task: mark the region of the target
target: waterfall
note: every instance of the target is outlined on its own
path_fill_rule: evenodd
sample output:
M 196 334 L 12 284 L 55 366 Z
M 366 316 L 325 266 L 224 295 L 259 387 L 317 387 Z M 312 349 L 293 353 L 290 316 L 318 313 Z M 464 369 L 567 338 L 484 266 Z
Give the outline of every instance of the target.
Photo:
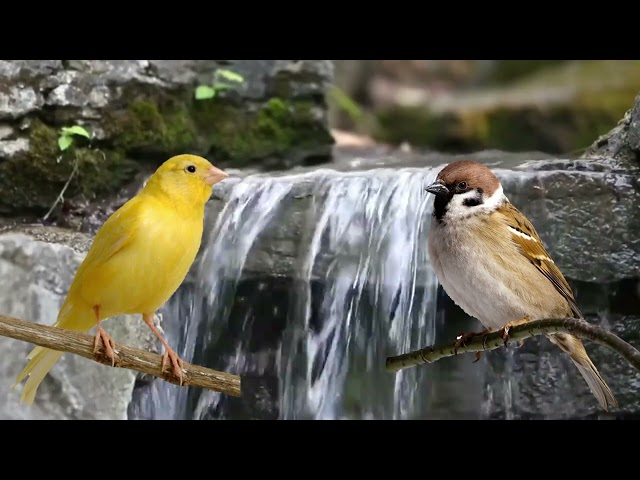
M 434 339 L 437 283 L 429 265 L 426 240 L 431 202 L 423 187 L 436 175 L 431 169 L 382 169 L 337 175 L 326 169 L 296 176 L 269 177 L 257 175 L 244 178 L 225 191 L 224 206 L 203 238 L 203 248 L 192 270 L 193 281 L 186 282 L 161 311 L 166 337 L 184 359 L 238 374 L 251 372 L 258 375 L 271 367 L 277 378 L 278 417 L 283 419 L 410 418 L 419 416 L 428 396 L 428 369 L 410 369 L 394 375 L 383 370 L 386 356 L 423 346 Z M 286 205 L 295 199 L 295 184 L 312 181 L 312 197 L 305 212 L 290 290 L 286 323 L 272 356 L 247 354 L 241 333 L 225 346 L 221 339 L 230 328 L 243 330 L 243 326 L 229 324 L 246 320 L 230 317 L 247 258 L 256 253 L 256 243 L 282 222 L 289 222 Z M 223 396 L 215 392 L 178 387 L 153 381 L 132 408 L 132 418 L 202 418 L 219 406 Z M 257 311 L 255 322 L 269 322 L 269 316 Z M 254 282 L 254 289 L 270 288 L 262 282 Z M 216 356 L 215 365 L 206 361 Z M 225 418 L 223 412 L 213 417 Z
M 317 213 L 309 217 L 318 220 L 307 229 L 310 233 L 300 274 L 304 280 L 291 317 L 292 335 L 281 345 L 279 363 L 282 418 L 409 418 L 419 409 L 420 387 L 426 373 L 414 369 L 394 376 L 384 371 L 384 359 L 388 355 L 423 345 L 433 338 L 435 309 L 436 282 L 427 264 L 426 235 L 429 217 L 429 198 L 424 192 L 424 183 L 432 179 L 431 171 L 409 170 L 381 170 L 374 173 L 328 177 L 317 183 L 312 207 Z M 312 288 L 315 282 L 319 284 L 318 293 Z

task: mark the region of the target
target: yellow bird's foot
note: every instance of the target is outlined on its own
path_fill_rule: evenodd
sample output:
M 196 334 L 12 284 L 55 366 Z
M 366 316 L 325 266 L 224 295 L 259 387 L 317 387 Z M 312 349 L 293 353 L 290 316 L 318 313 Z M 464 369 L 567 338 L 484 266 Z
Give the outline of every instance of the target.
M 183 378 L 182 371 L 184 363 L 182 359 L 170 348 L 166 348 L 166 350 L 162 357 L 162 370 L 164 374 L 167 362 L 170 360 L 173 368 L 173 373 L 178 379 L 181 387 L 183 383 Z
M 509 322 L 499 330 L 502 332 L 501 336 L 506 346 L 509 336 L 509 330 L 513 327 L 529 322 L 531 320 L 527 317 L 523 317 L 523 318 Z M 518 342 L 518 346 L 522 346 L 523 342 L 522 340 Z
M 153 312 L 149 313 L 142 314 L 143 319 L 155 334 L 164 346 L 165 352 L 162 357 L 162 363 L 161 367 L 163 374 L 165 371 L 165 367 L 170 359 L 173 369 L 173 373 L 179 381 L 181 387 L 183 384 L 183 377 L 182 372 L 183 366 L 183 362 L 175 352 L 169 345 L 155 326 L 153 320 L 154 316 Z
M 107 358 L 111 359 L 111 365 L 114 366 L 116 358 L 115 349 L 115 343 L 111 336 L 110 337 L 102 327 L 98 326 L 98 330 L 95 337 L 94 342 L 94 347 L 93 352 L 97 357 L 99 349 L 99 345 L 101 342 L 104 346 L 105 354 Z

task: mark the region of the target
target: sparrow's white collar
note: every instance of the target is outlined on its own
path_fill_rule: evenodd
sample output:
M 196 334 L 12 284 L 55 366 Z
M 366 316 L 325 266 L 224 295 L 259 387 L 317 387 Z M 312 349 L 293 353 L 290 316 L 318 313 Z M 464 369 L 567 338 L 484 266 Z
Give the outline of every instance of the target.
M 449 220 L 461 219 L 480 214 L 489 214 L 496 210 L 506 199 L 501 184 L 491 196 L 487 197 L 483 194 L 478 205 L 470 206 L 464 204 L 465 200 L 478 199 L 479 194 L 475 189 L 463 194 L 453 195 L 447 206 L 447 211 L 445 218 Z

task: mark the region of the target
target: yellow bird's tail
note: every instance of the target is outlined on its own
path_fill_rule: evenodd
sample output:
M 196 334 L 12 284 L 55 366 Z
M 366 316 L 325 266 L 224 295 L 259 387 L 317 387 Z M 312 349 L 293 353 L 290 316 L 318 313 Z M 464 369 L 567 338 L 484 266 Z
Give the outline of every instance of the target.
M 38 387 L 47 374 L 62 355 L 64 353 L 38 346 L 37 345 L 27 356 L 28 362 L 26 366 L 18 376 L 15 383 L 14 388 L 28 376 L 27 380 L 22 391 L 20 402 L 26 402 L 30 407 L 34 400 Z M 67 300 L 63 305 L 58 315 L 57 321 L 52 325 L 55 327 L 85 332 L 91 329 L 96 323 L 94 314 L 92 310 L 84 308 L 82 309 L 76 308 Z

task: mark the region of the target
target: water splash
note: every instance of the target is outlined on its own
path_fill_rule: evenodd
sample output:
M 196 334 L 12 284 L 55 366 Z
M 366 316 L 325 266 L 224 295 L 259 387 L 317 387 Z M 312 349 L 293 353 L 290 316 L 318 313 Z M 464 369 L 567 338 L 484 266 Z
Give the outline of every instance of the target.
M 434 327 L 436 283 L 428 264 L 426 245 L 429 200 L 423 187 L 433 176 L 431 172 L 412 170 L 388 171 L 382 170 L 373 175 L 360 174 L 324 178 L 314 190 L 314 218 L 319 218 L 310 229 L 312 233 L 303 263 L 302 273 L 305 280 L 291 322 L 298 335 L 282 345 L 280 364 L 281 418 L 410 418 L 418 407 L 417 387 L 424 372 L 410 371 L 392 376 L 383 370 L 384 357 L 423 345 L 434 337 Z

